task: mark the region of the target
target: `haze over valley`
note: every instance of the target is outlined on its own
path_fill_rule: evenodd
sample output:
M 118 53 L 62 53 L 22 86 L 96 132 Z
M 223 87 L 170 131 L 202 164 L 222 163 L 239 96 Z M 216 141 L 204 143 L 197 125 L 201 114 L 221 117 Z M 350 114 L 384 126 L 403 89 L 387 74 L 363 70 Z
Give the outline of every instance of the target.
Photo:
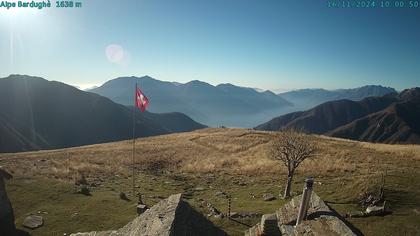
M 194 130 L 206 127 L 256 127 L 261 130 L 277 130 L 287 128 L 297 128 L 309 133 L 321 134 L 367 141 L 401 143 L 399 142 L 419 143 L 419 133 L 414 121 L 418 107 L 418 89 L 406 90 L 398 95 L 394 89 L 381 86 L 365 86 L 353 89 L 328 90 L 318 89 L 306 89 L 277 94 L 270 91 L 259 92 L 254 89 L 228 84 L 213 85 L 200 81 L 192 81 L 185 84 L 161 81 L 148 77 L 123 77 L 108 81 L 100 87 L 92 89 L 87 92 L 59 82 L 50 81 L 37 77 L 18 75 L 12 75 L 0 80 L 1 98 L 0 127 L 2 131 L 0 136 L 1 140 L 0 152 L 11 152 L 59 148 L 122 140 L 132 137 L 131 119 L 134 102 L 133 89 L 137 83 L 150 99 L 151 103 L 148 113 L 136 112 L 136 137 L 141 137 Z M 364 130 L 370 130 L 369 126 L 380 127 L 381 121 L 356 120 L 392 106 L 398 118 L 392 124 L 394 131 L 390 132 L 388 127 L 369 131 L 373 134 L 363 134 Z M 414 116 L 401 114 L 401 106 Z M 314 104 L 314 108 L 303 112 L 303 110 Z M 395 134 L 404 130 L 404 134 Z M 356 124 L 358 131 L 353 130 Z
M 134 88 L 136 83 L 142 88 L 153 101 L 149 111 L 156 112 L 181 112 L 189 116 L 199 122 L 214 127 L 222 126 L 235 127 L 253 127 L 266 121 L 276 116 L 295 111 L 305 110 L 322 103 L 333 100 L 346 99 L 358 101 L 366 97 L 375 96 L 380 96 L 390 93 L 396 93 L 394 89 L 381 86 L 364 86 L 359 88 L 334 90 L 316 89 L 307 89 L 299 90 L 278 94 L 277 95 L 268 90 L 264 91 L 257 91 L 251 88 L 243 87 L 231 84 L 221 84 L 214 86 L 205 82 L 196 80 L 185 83 L 176 83 L 157 80 L 148 76 L 142 77 L 123 77 L 111 80 L 98 87 L 87 91 L 93 92 L 106 97 L 117 103 L 128 105 L 132 105 L 132 88 Z

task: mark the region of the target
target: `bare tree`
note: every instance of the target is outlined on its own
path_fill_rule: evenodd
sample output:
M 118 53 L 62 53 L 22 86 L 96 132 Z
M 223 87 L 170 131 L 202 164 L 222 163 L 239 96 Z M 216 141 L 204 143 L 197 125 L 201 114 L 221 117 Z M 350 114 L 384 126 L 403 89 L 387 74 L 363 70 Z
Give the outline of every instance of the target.
M 286 198 L 290 197 L 291 186 L 293 178 L 295 171 L 300 164 L 305 160 L 309 158 L 314 156 L 315 150 L 315 146 L 314 142 L 310 140 L 309 136 L 295 130 L 284 130 L 279 133 L 273 142 L 271 149 L 271 156 L 279 161 L 286 167 L 288 172 L 286 186 L 283 197 Z

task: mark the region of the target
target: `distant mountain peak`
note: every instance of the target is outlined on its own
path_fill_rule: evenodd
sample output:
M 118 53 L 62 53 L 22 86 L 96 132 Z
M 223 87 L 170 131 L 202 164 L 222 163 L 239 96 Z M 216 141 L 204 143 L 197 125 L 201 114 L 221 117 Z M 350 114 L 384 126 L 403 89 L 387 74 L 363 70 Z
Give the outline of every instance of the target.
M 346 99 L 354 101 L 359 101 L 367 97 L 383 96 L 390 93 L 396 93 L 395 89 L 378 85 L 368 85 L 360 87 L 347 89 L 328 90 L 320 88 L 308 89 L 303 89 L 286 92 L 278 94 L 281 97 L 295 104 L 295 106 L 299 108 L 299 110 L 305 110 L 323 103 L 325 102 L 343 99 Z
M 25 75 L 21 74 L 10 74 L 9 76 L 4 78 L 4 79 L 8 78 L 9 79 L 34 79 L 47 81 L 44 78 L 36 76 Z
M 0 152 L 11 152 L 29 150 L 60 148 L 128 139 L 133 135 L 126 131 L 132 130 L 132 110 L 122 105 L 114 103 L 109 99 L 90 92 L 85 92 L 63 82 L 50 81 L 37 77 L 14 75 L 0 80 Z M 135 118 L 135 124 L 142 131 L 136 133 L 136 137 L 141 137 L 194 130 L 206 127 L 194 121 L 182 113 L 158 114 L 147 112 L 142 113 L 139 111 Z M 133 95 L 134 89 L 128 94 Z
M 306 92 L 317 92 L 330 91 L 322 88 L 304 88 L 302 89 L 298 89 L 287 91 L 285 91 L 277 94 L 279 95 L 291 93 Z
M 215 87 L 239 87 L 237 86 L 236 86 L 230 83 L 222 83 L 220 84 L 219 84 Z
M 359 101 L 353 101 L 345 99 L 326 102 L 303 112 L 295 112 L 280 116 L 256 127 L 256 129 L 267 130 L 276 130 L 292 128 L 302 129 L 310 133 L 329 135 L 336 137 L 352 139 L 363 141 L 391 143 L 420 143 L 420 126 L 418 122 L 420 119 L 420 88 L 415 88 L 407 89 L 398 94 L 391 91 L 394 89 L 377 86 L 363 88 L 375 94 L 377 89 L 386 94 L 382 96 L 375 96 L 367 97 Z M 356 95 L 361 89 L 355 89 Z
M 334 89 L 314 88 L 310 88 L 298 89 L 285 92 L 279 93 L 279 95 L 287 93 L 300 92 L 335 92 L 340 91 L 338 92 L 349 91 L 359 90 L 374 89 L 382 89 L 389 90 L 395 92 L 397 91 L 393 88 L 380 85 L 366 85 L 362 86 L 353 88 L 344 88 Z
M 420 88 L 418 87 L 413 87 L 415 88 L 406 89 L 401 92 L 400 92 L 398 96 L 403 100 L 407 101 L 412 100 L 416 100 L 416 101 L 420 100 Z
M 354 89 L 367 88 L 382 88 L 394 90 L 392 87 L 385 86 L 381 85 L 366 85 L 362 86 L 354 88 Z
M 206 82 L 198 80 L 193 80 L 188 82 L 184 85 L 196 85 L 210 87 L 216 87 Z
M 277 96 L 276 95 L 276 94 L 270 90 L 266 90 L 260 93 L 266 94 L 273 95 Z

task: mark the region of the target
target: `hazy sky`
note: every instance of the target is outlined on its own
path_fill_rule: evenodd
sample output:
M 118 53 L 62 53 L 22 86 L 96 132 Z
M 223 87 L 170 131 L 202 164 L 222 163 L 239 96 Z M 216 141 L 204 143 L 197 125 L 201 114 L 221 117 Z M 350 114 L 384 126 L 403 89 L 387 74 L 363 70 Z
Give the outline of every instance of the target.
M 238 85 L 271 89 L 283 88 L 287 89 L 313 87 L 336 88 L 355 87 L 368 84 L 380 84 L 401 89 L 420 85 L 420 8 L 410 9 L 330 9 L 324 0 L 294 0 L 288 1 L 246 0 L 83 0 L 83 7 L 78 9 L 5 10 L 0 8 L 0 78 L 13 73 L 41 76 L 49 80 L 58 80 L 66 83 L 87 86 L 101 83 L 116 77 L 149 75 L 157 79 L 184 82 L 197 79 L 214 84 L 230 82 Z

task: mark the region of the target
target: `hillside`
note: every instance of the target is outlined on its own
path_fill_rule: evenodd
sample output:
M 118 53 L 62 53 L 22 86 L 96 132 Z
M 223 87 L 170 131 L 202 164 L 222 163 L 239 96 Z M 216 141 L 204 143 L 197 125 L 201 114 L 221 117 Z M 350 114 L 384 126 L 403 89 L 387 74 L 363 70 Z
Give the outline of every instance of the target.
M 204 129 L 196 131 L 143 138 L 136 141 L 136 190 L 143 192 L 143 199 L 148 205 L 152 205 L 173 194 L 182 192 L 190 205 L 205 215 L 209 214 L 208 203 L 223 212 L 227 211 L 227 200 L 219 195 L 221 191 L 232 195 L 232 211 L 262 214 L 272 213 L 288 201 L 280 199 L 269 201 L 263 201 L 263 195 L 268 193 L 276 195 L 282 191 L 286 175 L 284 167 L 267 155 L 270 142 L 278 133 L 241 129 Z M 135 208 L 136 198 L 131 195 L 131 141 L 117 142 L 56 150 L 52 150 L 11 154 L 0 154 L 0 165 L 14 175 L 14 179 L 7 182 L 7 189 L 15 211 L 17 226 L 22 229 L 21 223 L 28 213 L 41 213 L 45 220 L 45 225 L 37 230 L 28 231 L 34 236 L 43 235 L 62 235 L 66 233 L 114 229 L 124 226 L 136 216 Z M 366 235 L 397 235 L 402 232 L 406 235 L 417 235 L 420 231 L 419 225 L 420 217 L 420 171 L 420 145 L 398 145 L 372 144 L 311 135 L 319 150 L 316 159 L 302 163 L 296 174 L 292 188 L 294 196 L 301 193 L 303 180 L 308 176 L 314 176 L 315 180 L 314 191 L 342 215 L 362 209 L 357 204 L 360 194 L 367 190 L 378 189 L 382 173 L 386 173 L 385 196 L 391 214 L 379 217 L 357 218 L 346 218 Z M 239 218 L 235 221 L 208 216 L 209 219 L 231 235 L 242 235 L 247 228 L 260 221 L 260 217 Z M 86 196 L 74 193 L 78 190 L 73 184 L 83 174 L 89 183 L 92 195 Z M 120 192 L 125 192 L 132 201 L 124 201 L 119 198 Z
M 324 134 L 331 136 L 370 142 L 397 143 L 420 143 L 419 115 L 420 113 L 420 88 L 414 88 L 402 91 L 400 94 L 390 94 L 380 97 L 372 97 L 366 98 L 360 101 L 340 100 L 325 103 L 303 112 L 292 113 L 277 117 L 267 122 L 256 127 L 256 129 L 261 130 L 298 129 L 309 133 Z
M 378 85 L 366 85 L 368 86 L 357 87 L 359 88 L 345 89 L 330 90 L 322 89 L 303 89 L 286 92 L 278 94 L 280 96 L 291 102 L 300 110 L 305 110 L 329 101 L 340 100 L 347 99 L 345 100 L 359 101 L 367 97 L 382 96 L 391 93 L 398 93 L 395 89 L 389 87 L 385 87 Z
M 184 84 L 161 81 L 152 78 L 148 76 L 142 77 L 123 77 L 114 79 L 107 82 L 101 86 L 90 91 L 109 98 L 115 102 L 125 105 L 132 105 L 132 90 L 136 82 L 153 102 L 150 106 L 150 112 L 181 112 L 202 123 L 212 126 L 218 126 L 222 125 L 240 127 L 251 127 L 271 117 L 284 109 L 291 109 L 291 103 L 269 91 L 262 92 L 258 92 L 251 88 L 240 87 L 230 84 L 222 84 L 215 86 L 209 84 L 201 81 L 195 80 Z
M 388 95 L 381 97 L 372 97 L 366 98 L 361 101 L 342 100 L 327 102 L 304 112 L 297 112 L 284 115 L 275 118 L 267 122 L 256 127 L 259 130 L 268 130 L 275 131 L 275 130 L 292 128 L 295 129 L 302 129 L 309 133 L 322 134 L 336 128 L 346 124 L 354 120 L 375 112 L 382 110 L 398 100 L 395 96 Z
M 84 92 L 73 87 L 59 82 L 49 81 L 36 77 L 14 75 L 0 79 L 0 152 L 11 152 L 69 147 L 128 139 L 132 137 L 132 109 L 115 103 L 108 99 L 92 93 Z M 136 115 L 136 137 L 141 137 L 193 130 L 205 127 L 180 113 L 160 114 L 142 113 L 138 111 Z
M 420 89 L 418 88 L 403 91 L 399 96 L 400 102 L 393 104 L 385 109 L 376 113 L 371 114 L 365 117 L 356 120 L 348 124 L 328 132 L 327 135 L 344 138 L 371 142 L 394 143 L 420 143 Z

